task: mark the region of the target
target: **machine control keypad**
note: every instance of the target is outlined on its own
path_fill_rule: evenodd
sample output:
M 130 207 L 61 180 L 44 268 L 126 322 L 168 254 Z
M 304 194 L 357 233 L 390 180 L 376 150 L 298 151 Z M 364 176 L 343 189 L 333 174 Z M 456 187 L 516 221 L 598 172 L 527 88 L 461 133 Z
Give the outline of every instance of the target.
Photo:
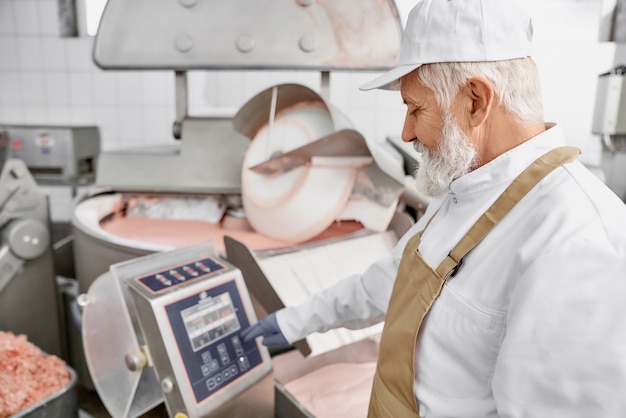
M 171 267 L 159 272 L 142 277 L 137 280 L 154 293 L 160 292 L 176 286 L 184 284 L 188 281 L 205 277 L 209 274 L 217 272 L 227 267 L 212 258 L 206 258 L 184 265 L 175 267 Z
M 165 307 L 196 402 L 206 399 L 245 375 L 263 362 L 262 356 L 256 341 L 243 342 L 238 333 L 250 324 L 235 282 L 230 281 L 222 284 L 201 290 L 185 298 L 173 302 Z M 175 270 L 180 274 L 184 274 L 187 282 L 192 280 L 192 275 L 184 267 L 170 267 L 160 274 L 173 282 L 179 281 L 171 271 Z M 209 269 L 209 261 L 203 260 L 186 265 L 200 273 L 203 266 Z

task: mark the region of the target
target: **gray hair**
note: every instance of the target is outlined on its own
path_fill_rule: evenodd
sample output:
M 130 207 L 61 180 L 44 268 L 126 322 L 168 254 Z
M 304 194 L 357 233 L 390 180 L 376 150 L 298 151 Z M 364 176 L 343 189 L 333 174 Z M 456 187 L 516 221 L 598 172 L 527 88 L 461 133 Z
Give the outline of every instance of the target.
M 482 76 L 488 79 L 493 85 L 497 98 L 507 111 L 518 117 L 523 124 L 543 122 L 543 108 L 541 94 L 540 80 L 537 68 L 533 60 L 528 56 L 527 58 L 487 62 L 469 62 L 435 63 L 421 66 L 414 73 L 422 84 L 433 91 L 438 102 L 444 109 L 449 109 L 456 95 L 469 78 L 473 76 Z

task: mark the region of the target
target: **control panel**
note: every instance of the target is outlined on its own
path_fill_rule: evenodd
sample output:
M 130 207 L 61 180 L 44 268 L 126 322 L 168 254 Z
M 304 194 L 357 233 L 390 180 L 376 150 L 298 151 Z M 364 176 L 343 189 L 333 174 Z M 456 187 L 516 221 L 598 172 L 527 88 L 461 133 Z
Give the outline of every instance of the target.
M 164 305 L 171 328 L 194 396 L 195 402 L 199 403 L 243 376 L 263 361 L 255 341 L 243 343 L 239 336 L 239 331 L 249 325 L 236 284 L 232 279 L 218 286 L 204 289 L 183 299 Z
M 272 370 L 268 350 L 257 341 L 243 342 L 239 335 L 241 331 L 257 320 L 241 272 L 218 255 L 203 256 L 184 259 L 159 257 L 159 263 L 145 264 L 141 269 L 126 265 L 116 271 L 118 277 L 123 276 L 130 292 L 148 350 L 153 361 L 167 407 L 171 414 L 192 417 L 205 416 L 247 391 Z

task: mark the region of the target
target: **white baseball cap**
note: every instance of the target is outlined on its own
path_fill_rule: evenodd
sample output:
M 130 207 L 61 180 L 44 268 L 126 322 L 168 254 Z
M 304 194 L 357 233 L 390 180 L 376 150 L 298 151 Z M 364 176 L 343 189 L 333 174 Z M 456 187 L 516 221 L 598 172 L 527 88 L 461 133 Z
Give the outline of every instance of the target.
M 496 61 L 527 57 L 531 55 L 533 29 L 530 15 L 521 5 L 511 0 L 421 0 L 411 11 L 408 17 L 403 37 L 398 66 L 379 77 L 361 86 L 360 90 L 369 90 L 378 88 L 390 90 L 397 90 L 399 86 L 398 80 L 424 64 L 446 62 L 473 62 Z

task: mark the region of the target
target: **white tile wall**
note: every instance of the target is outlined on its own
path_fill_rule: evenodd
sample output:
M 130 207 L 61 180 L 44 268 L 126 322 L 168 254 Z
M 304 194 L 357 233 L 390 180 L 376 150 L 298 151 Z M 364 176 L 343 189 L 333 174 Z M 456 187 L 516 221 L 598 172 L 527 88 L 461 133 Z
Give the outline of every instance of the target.
M 40 23 L 38 5 L 36 0 L 20 0 L 18 1 L 13 1 L 13 8 L 15 23 L 15 33 L 18 35 L 40 35 Z M 42 16 L 43 19 L 47 18 L 46 16 Z
M 44 73 L 45 91 L 46 101 L 51 108 L 66 107 L 70 106 L 70 92 L 69 81 L 70 77 L 69 73 L 55 70 Z
M 39 185 L 39 192 L 47 196 L 49 204 L 50 218 L 52 222 L 62 222 L 66 223 L 70 221 L 72 216 L 73 206 L 74 192 L 70 186 L 45 186 Z
M 16 107 L 13 105 L 0 105 L 0 120 L 11 121 L 23 121 L 22 111 L 22 107 Z
M 0 51 L 2 51 L 3 57 L 0 61 L 0 70 L 7 71 L 12 70 L 17 68 L 18 56 L 17 52 L 17 48 L 15 38 L 7 36 L 6 34 L 0 34 Z M 0 16 L 4 12 L 0 9 Z M 0 20 L 0 27 L 2 26 L 2 22 Z
M 66 38 L 65 45 L 66 43 L 66 58 L 69 71 L 94 71 L 96 68 L 93 62 L 91 52 L 92 52 L 93 38 L 83 37 L 81 38 Z
M 92 38 L 60 38 L 57 17 L 58 11 L 57 0 L 0 0 L 0 123 L 97 125 L 100 129 L 103 149 L 108 150 L 124 147 L 172 143 L 171 126 L 175 116 L 174 73 L 166 71 L 104 71 L 95 66 L 91 58 Z M 564 127 L 571 143 L 584 149 L 586 158 L 593 160 L 599 156 L 598 142 L 590 132 L 597 74 L 605 71 L 619 61 L 626 61 L 626 52 L 622 49 L 618 57 L 614 46 L 593 41 L 597 28 L 599 0 L 526 0 L 539 17 L 534 20 L 537 45 L 536 59 L 542 72 L 547 119 L 558 120 Z M 190 72 L 190 114 L 233 113 L 246 101 L 260 91 L 273 85 L 286 82 L 297 82 L 318 90 L 320 86 L 320 73 L 303 71 L 249 72 L 214 71 L 210 72 Z M 331 76 L 330 101 L 350 118 L 356 129 L 371 141 L 382 141 L 388 135 L 400 135 L 404 114 L 404 107 L 397 93 L 381 91 L 360 92 L 358 86 L 378 74 L 371 72 L 334 72 Z M 403 21 L 414 1 L 410 0 L 396 0 Z
M 140 103 L 144 106 L 169 106 L 171 97 L 168 93 L 174 75 L 168 72 L 158 71 L 151 72 L 145 71 L 142 72 L 140 82 L 141 91 Z
M 0 1 L 0 34 L 7 35 L 11 35 L 15 34 L 14 17 L 13 6 L 12 2 L 4 1 Z
M 143 73 L 135 71 L 130 71 L 117 74 L 117 92 L 118 104 L 126 106 L 140 106 L 142 101 L 142 84 L 141 82 Z
M 58 35 L 59 31 L 59 22 L 55 19 L 51 19 L 48 17 L 57 15 L 57 3 L 46 0 L 37 0 L 38 13 L 39 19 L 39 33 L 47 37 L 54 37 Z
M 28 71 L 43 71 L 43 56 L 41 46 L 41 38 L 36 36 L 27 35 L 25 36 L 21 36 L 16 39 L 17 43 L 16 48 L 17 46 L 18 64 L 20 69 Z
M 17 71 L 3 71 L 0 80 L 0 90 L 3 94 L 0 94 L 0 102 L 4 105 L 12 105 L 19 109 L 22 103 L 22 95 L 20 85 L 20 73 Z
M 24 71 L 19 74 L 19 80 L 21 91 L 21 101 L 26 105 L 37 105 L 41 106 L 45 105 L 45 93 L 43 72 L 39 71 Z
M 94 102 L 104 106 L 115 106 L 118 102 L 118 86 L 117 74 L 113 72 L 98 71 L 93 73 L 94 93 Z
M 94 117 L 98 122 L 100 134 L 102 138 L 119 138 L 119 111 L 113 104 L 108 106 L 104 105 L 96 107 Z M 101 140 L 101 148 L 104 150 L 109 150 L 116 147 L 112 140 L 104 144 Z
M 55 34 L 41 38 L 41 44 L 43 65 L 41 66 L 47 71 L 67 71 L 68 68 L 66 56 L 66 42 Z
M 79 125 L 87 124 L 83 121 L 88 121 L 95 120 L 94 115 L 95 114 L 92 106 L 76 105 L 72 104 L 69 108 L 70 112 L 70 119 L 69 123 L 73 125 Z
M 72 72 L 69 81 L 69 99 L 71 104 L 81 106 L 89 106 L 93 104 L 94 93 L 93 78 L 93 73 L 89 72 Z
M 142 107 L 139 105 L 126 105 L 120 106 L 119 123 L 119 139 L 129 146 L 134 147 L 147 145 L 147 139 L 143 135 Z
M 69 107 L 65 106 L 48 106 L 48 118 L 45 122 L 45 124 L 50 125 L 68 125 L 71 123 L 70 112 Z M 86 124 L 85 122 L 80 124 Z

